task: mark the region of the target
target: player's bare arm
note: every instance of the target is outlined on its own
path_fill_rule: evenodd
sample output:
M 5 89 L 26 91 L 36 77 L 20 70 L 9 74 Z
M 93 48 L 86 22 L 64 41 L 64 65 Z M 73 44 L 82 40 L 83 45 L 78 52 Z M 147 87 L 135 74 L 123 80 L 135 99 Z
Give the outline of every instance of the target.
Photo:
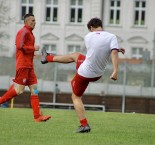
M 113 72 L 110 77 L 112 80 L 117 80 L 118 72 L 118 51 L 116 50 L 112 50 L 111 54 L 111 58 L 113 66 Z

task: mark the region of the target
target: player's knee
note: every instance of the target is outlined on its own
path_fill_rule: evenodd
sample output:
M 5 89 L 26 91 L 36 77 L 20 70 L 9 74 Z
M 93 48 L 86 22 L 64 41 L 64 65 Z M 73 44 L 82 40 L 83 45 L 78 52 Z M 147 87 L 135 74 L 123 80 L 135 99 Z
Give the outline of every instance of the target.
M 81 54 L 79 52 L 75 52 L 73 53 L 72 54 L 72 59 L 75 61 L 73 62 L 77 62 L 78 56 Z
M 22 94 L 24 92 L 23 88 L 22 90 L 18 88 L 15 88 L 15 90 L 17 94 L 18 95 Z
M 33 94 L 36 95 L 40 94 L 39 93 L 38 89 L 36 88 L 33 89 Z

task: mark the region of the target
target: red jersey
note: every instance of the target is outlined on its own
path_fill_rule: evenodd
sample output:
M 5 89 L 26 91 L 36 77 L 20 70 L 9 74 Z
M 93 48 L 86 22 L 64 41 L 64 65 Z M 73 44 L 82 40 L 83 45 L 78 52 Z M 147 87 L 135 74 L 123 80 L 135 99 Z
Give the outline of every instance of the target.
M 34 44 L 35 40 L 34 36 L 32 32 L 32 28 L 28 26 L 25 25 L 25 26 L 18 31 L 16 38 L 16 70 L 18 70 L 20 68 L 33 68 L 33 60 L 35 48 L 34 49 Z

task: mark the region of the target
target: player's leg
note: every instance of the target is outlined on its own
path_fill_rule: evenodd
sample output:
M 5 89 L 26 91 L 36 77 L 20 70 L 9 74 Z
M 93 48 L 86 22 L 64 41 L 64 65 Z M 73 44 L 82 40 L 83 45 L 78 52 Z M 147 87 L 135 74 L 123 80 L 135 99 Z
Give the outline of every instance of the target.
M 39 97 L 38 96 L 39 92 L 37 88 L 37 79 L 33 68 L 28 70 L 30 71 L 29 72 L 28 85 L 29 88 L 31 93 L 30 100 L 33 111 L 34 119 L 35 122 L 41 122 L 46 121 L 52 117 L 50 116 L 42 116 L 40 109 Z
M 53 62 L 64 63 L 68 63 L 77 62 L 78 57 L 80 53 L 76 52 L 73 53 L 65 55 L 54 56 L 53 58 Z
M 40 103 L 38 95 L 39 91 L 38 92 L 37 85 L 35 84 L 33 85 L 28 86 L 30 90 L 31 94 L 30 100 L 32 109 L 33 109 L 34 121 L 37 122 L 43 122 L 48 120 L 52 117 L 50 116 L 42 116 L 42 114 L 40 110 L 40 106 L 39 101 Z
M 85 110 L 84 105 L 82 101 L 81 97 L 83 94 L 89 83 L 89 81 L 85 82 L 84 81 L 77 73 L 71 82 L 73 92 L 72 95 L 72 99 L 74 106 L 76 112 L 79 119 L 81 125 L 77 131 L 75 132 L 79 133 L 90 132 L 91 129 L 88 123 L 88 121 L 85 115 Z
M 73 93 L 72 94 L 72 98 L 75 110 L 78 116 L 79 120 L 82 120 L 86 118 L 85 115 L 85 109 L 83 103 L 81 99 L 81 95 L 80 97 L 76 95 Z M 86 126 L 87 124 L 86 122 L 85 124 L 81 124 L 81 125 Z
M 8 90 L 0 99 L 0 104 L 1 104 L 8 101 L 13 98 L 17 96 L 22 93 L 23 93 L 25 86 L 24 85 L 20 85 L 15 83 L 13 84 L 12 84 Z
M 79 133 L 91 132 L 90 131 L 91 129 L 88 123 L 88 121 L 85 115 L 85 110 L 84 105 L 82 101 L 81 97 L 78 96 L 73 93 L 72 95 L 72 99 L 74 106 L 75 110 L 77 114 L 81 125 L 80 126 L 76 132 Z
M 80 53 L 77 52 L 65 55 L 56 55 L 47 53 L 45 48 L 43 48 L 42 51 L 42 56 L 41 63 L 44 64 L 50 62 L 66 63 L 78 62 L 77 61 L 78 57 Z

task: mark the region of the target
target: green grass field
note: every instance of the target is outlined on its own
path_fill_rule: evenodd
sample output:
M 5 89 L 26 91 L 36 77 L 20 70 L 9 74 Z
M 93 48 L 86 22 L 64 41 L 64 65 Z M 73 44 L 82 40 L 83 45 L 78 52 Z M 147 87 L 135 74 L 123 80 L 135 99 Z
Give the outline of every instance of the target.
M 44 114 L 52 115 L 52 119 L 47 122 L 41 123 L 37 123 L 33 122 L 32 113 L 32 109 L 25 109 L 21 108 L 17 109 L 4 109 L 0 108 L 0 145 L 155 145 L 155 115 L 137 114 L 127 113 L 121 114 L 123 113 L 111 113 L 103 112 L 87 111 L 86 114 L 89 120 L 89 124 L 91 125 L 92 131 L 89 133 L 82 134 L 74 133 L 78 126 L 79 122 L 74 111 L 75 110 L 64 110 L 46 109 L 42 109 Z

